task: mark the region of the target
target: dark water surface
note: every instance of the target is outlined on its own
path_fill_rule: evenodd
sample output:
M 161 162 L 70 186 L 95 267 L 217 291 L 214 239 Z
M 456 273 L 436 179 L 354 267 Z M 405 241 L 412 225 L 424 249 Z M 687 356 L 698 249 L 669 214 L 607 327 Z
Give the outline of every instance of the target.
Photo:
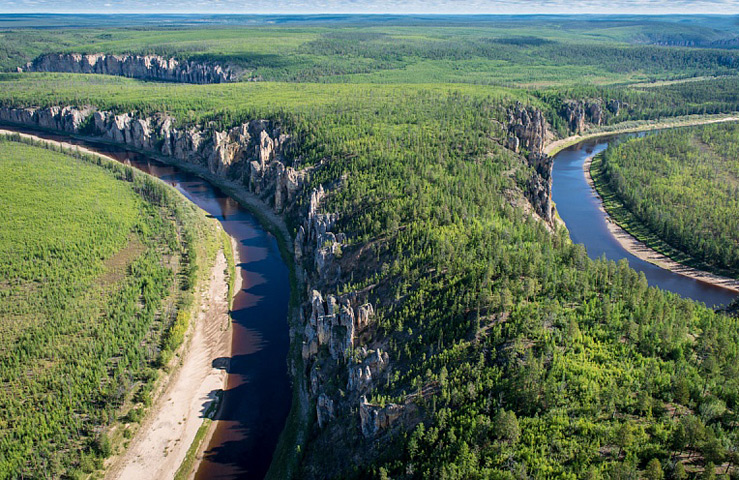
M 264 477 L 270 465 L 278 438 L 284 427 L 292 399 L 286 361 L 289 344 L 287 316 L 290 291 L 288 269 L 281 257 L 276 239 L 261 227 L 255 217 L 231 198 L 205 180 L 137 153 L 103 143 L 83 141 L 28 129 L 2 126 L 7 129 L 74 144 L 105 154 L 163 180 L 176 188 L 194 203 L 221 222 L 225 231 L 238 242 L 242 280 L 242 287 L 234 298 L 232 316 L 232 353 L 223 401 L 213 436 L 195 478 L 200 479 L 259 479 Z
M 709 306 L 725 305 L 737 296 L 734 292 L 668 271 L 634 256 L 624 249 L 608 230 L 606 220 L 599 208 L 600 201 L 586 181 L 583 166 L 586 159 L 605 150 L 610 142 L 619 138 L 614 136 L 587 140 L 562 151 L 554 156 L 553 177 L 553 199 L 560 217 L 564 220 L 573 242 L 584 244 L 591 259 L 604 256 L 611 260 L 627 259 L 632 268 L 644 272 L 649 284 L 704 303 Z
M 171 184 L 197 205 L 218 219 L 229 234 L 238 241 L 242 271 L 242 288 L 234 298 L 232 354 L 224 400 L 213 437 L 206 450 L 205 458 L 196 475 L 196 479 L 263 478 L 271 462 L 275 447 L 291 405 L 291 390 L 286 363 L 289 344 L 287 317 L 290 290 L 287 267 L 281 258 L 275 238 L 260 227 L 256 219 L 235 201 L 205 180 L 137 153 L 103 143 L 83 141 L 23 128 L 3 127 L 12 130 L 29 133 L 45 138 L 77 144 L 114 157 Z M 622 248 L 608 230 L 596 196 L 585 180 L 583 164 L 588 157 L 604 150 L 613 138 L 601 138 L 586 141 L 562 151 L 555 156 L 553 172 L 553 198 L 574 242 L 583 243 L 592 259 L 604 256 L 615 261 L 626 258 L 633 269 L 644 272 L 650 284 L 705 303 L 710 306 L 728 303 L 736 296 L 733 292 L 670 272 L 635 257 Z

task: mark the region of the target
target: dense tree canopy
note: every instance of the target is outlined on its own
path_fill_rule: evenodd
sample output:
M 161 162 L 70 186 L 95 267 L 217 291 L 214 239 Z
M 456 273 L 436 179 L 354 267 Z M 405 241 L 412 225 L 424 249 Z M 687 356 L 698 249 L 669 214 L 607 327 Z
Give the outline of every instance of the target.
M 159 366 L 166 364 L 181 340 L 192 295 L 188 289 L 194 278 L 198 255 L 214 236 L 202 215 L 162 183 L 114 163 L 86 157 L 78 158 L 7 140 L 0 140 L 0 202 L 4 206 L 0 219 L 0 420 L 0 478 L 76 477 L 96 470 L 113 450 L 107 431 L 116 420 L 137 421 L 141 416 L 140 407 L 149 403 L 149 393 Z
M 679 251 L 685 252 L 701 263 L 720 271 L 726 271 L 739 277 L 739 163 L 738 159 L 739 128 L 735 123 L 666 131 L 629 141 L 609 148 L 602 157 L 602 176 L 612 190 L 634 216 L 660 238 Z

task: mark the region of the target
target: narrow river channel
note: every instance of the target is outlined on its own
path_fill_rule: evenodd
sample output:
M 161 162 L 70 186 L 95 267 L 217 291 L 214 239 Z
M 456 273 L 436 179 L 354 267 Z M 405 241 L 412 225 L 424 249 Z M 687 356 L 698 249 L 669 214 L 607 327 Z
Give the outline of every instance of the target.
M 224 401 L 215 431 L 195 479 L 263 478 L 269 467 L 279 435 L 283 429 L 291 404 L 291 392 L 286 363 L 289 344 L 287 317 L 290 288 L 287 267 L 281 258 L 275 238 L 263 229 L 252 215 L 235 201 L 205 180 L 124 148 L 101 143 L 79 140 L 18 127 L 2 127 L 48 139 L 77 144 L 108 155 L 170 183 L 197 205 L 219 220 L 227 232 L 238 241 L 243 287 L 235 296 L 232 315 L 233 327 L 232 352 Z M 625 258 L 634 269 L 644 272 L 650 284 L 705 303 L 710 306 L 727 304 L 736 296 L 733 292 L 676 274 L 639 259 L 626 251 L 609 232 L 597 198 L 585 179 L 583 164 L 588 157 L 604 150 L 613 138 L 600 138 L 586 141 L 561 151 L 554 157 L 553 180 L 553 198 L 574 242 L 584 244 L 592 259 L 604 256 L 615 261 Z
M 96 142 L 85 141 L 24 128 L 3 126 L 4 129 L 31 134 L 42 138 L 79 145 L 109 156 L 159 178 L 176 188 L 195 204 L 220 221 L 225 231 L 238 242 L 243 287 L 234 297 L 232 316 L 232 353 L 223 400 L 215 430 L 196 475 L 195 479 L 262 479 L 270 465 L 279 436 L 283 429 L 291 404 L 292 396 L 286 361 L 289 345 L 289 338 L 287 318 L 290 289 L 288 268 L 281 257 L 275 237 L 263 229 L 251 213 L 206 180 L 124 148 Z
M 631 254 L 621 246 L 608 229 L 606 219 L 599 207 L 600 201 L 596 194 L 587 183 L 583 167 L 586 159 L 605 150 L 609 143 L 620 137 L 614 136 L 587 140 L 561 151 L 554 156 L 552 196 L 559 214 L 566 224 L 573 242 L 584 244 L 591 258 L 604 257 L 616 261 L 626 258 L 631 267 L 644 273 L 650 285 L 658 287 L 704 303 L 709 306 L 725 305 L 731 302 L 736 295 L 734 292 L 677 274 L 640 259 Z

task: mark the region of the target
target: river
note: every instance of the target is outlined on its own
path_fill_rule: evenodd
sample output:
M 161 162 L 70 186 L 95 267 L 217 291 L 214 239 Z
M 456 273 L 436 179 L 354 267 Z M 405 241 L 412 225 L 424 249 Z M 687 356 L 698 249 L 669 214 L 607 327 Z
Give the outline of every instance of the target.
M 631 267 L 644 273 L 649 284 L 704 303 L 709 306 L 725 305 L 732 301 L 737 294 L 729 290 L 686 277 L 659 267 L 636 257 L 623 248 L 608 229 L 605 217 L 599 207 L 600 201 L 596 194 L 587 183 L 583 167 L 586 159 L 605 150 L 609 143 L 631 133 L 618 136 L 604 137 L 587 140 L 563 150 L 554 156 L 552 196 L 558 213 L 566 225 L 573 242 L 584 244 L 590 258 L 604 257 L 616 261 L 626 258 Z
M 121 147 L 40 132 L 32 129 L 12 127 L 7 129 L 79 145 L 111 156 L 163 180 L 176 188 L 197 205 L 219 220 L 226 231 L 238 241 L 243 288 L 235 295 L 232 314 L 233 328 L 232 353 L 224 399 L 214 433 L 195 478 L 201 479 L 263 478 L 269 467 L 279 437 L 291 406 L 291 391 L 286 362 L 289 344 L 287 316 L 290 291 L 288 269 L 280 255 L 276 239 L 261 227 L 255 217 L 216 187 L 201 178 Z M 583 169 L 584 160 L 604 150 L 612 139 L 604 137 L 585 141 L 561 151 L 554 157 L 553 178 L 553 198 L 574 242 L 584 244 L 592 259 L 604 256 L 615 261 L 626 258 L 632 268 L 645 273 L 648 283 L 713 306 L 726 304 L 736 296 L 733 292 L 670 272 L 633 256 L 624 249 L 609 232 L 605 218 L 599 208 L 599 200 L 587 183 Z
M 237 241 L 243 285 L 234 297 L 232 313 L 232 352 L 228 369 L 227 383 L 214 432 L 195 477 L 199 479 L 262 479 L 269 468 L 279 436 L 283 429 L 291 406 L 292 396 L 286 361 L 289 347 L 289 337 L 287 317 L 290 292 L 289 271 L 280 254 L 276 238 L 263 229 L 251 213 L 206 180 L 138 153 L 104 143 L 85 141 L 26 128 L 2 126 L 4 129 L 31 134 L 42 138 L 79 145 L 109 156 L 159 178 L 173 186 L 195 204 L 220 221 L 225 231 Z

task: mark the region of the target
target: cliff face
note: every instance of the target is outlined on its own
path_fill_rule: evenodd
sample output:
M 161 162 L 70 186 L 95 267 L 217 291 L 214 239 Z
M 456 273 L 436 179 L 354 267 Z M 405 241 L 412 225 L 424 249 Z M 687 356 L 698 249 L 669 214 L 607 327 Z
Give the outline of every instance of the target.
M 302 343 L 302 355 L 305 371 L 295 374 L 305 374 L 309 380 L 309 394 L 315 406 L 319 427 L 326 428 L 336 416 L 354 416 L 358 430 L 368 437 L 375 436 L 395 422 L 403 411 L 404 406 L 382 407 L 367 403 L 365 395 L 370 393 L 374 384 L 389 370 L 390 358 L 378 347 L 360 345 L 359 336 L 371 328 L 376 310 L 368 300 L 371 290 L 353 292 L 339 296 L 320 292 L 331 290 L 342 271 L 337 261 L 346 242 L 345 234 L 334 231 L 337 213 L 321 213 L 321 205 L 327 193 L 321 186 L 308 192 L 306 186 L 310 172 L 293 168 L 288 153 L 292 139 L 271 121 L 257 120 L 225 130 L 219 130 L 210 125 L 200 125 L 187 128 L 175 127 L 175 119 L 165 115 L 142 117 L 130 113 L 116 114 L 111 112 L 57 106 L 44 108 L 22 108 L 0 107 L 0 121 L 4 121 L 66 132 L 98 136 L 110 141 L 161 154 L 205 168 L 211 173 L 240 183 L 279 213 L 292 213 L 302 220 L 293 243 L 297 274 L 308 291 L 308 300 L 300 309 L 300 329 L 290 333 Z M 346 378 L 346 395 L 334 396 L 335 390 L 326 391 L 327 379 L 338 372 Z M 302 208 L 300 198 L 307 199 L 307 209 Z
M 0 107 L 0 120 L 15 123 L 71 133 L 82 133 L 101 137 L 107 140 L 172 157 L 178 160 L 206 168 L 213 174 L 240 182 L 279 212 L 296 199 L 306 174 L 293 168 L 285 153 L 291 142 L 290 137 L 282 132 L 279 126 L 267 120 L 257 120 L 226 130 L 220 130 L 211 125 L 204 125 L 187 128 L 175 127 L 175 119 L 166 115 L 143 117 L 128 113 L 118 114 L 86 108 L 62 107 L 55 106 L 43 108 L 22 108 Z
M 576 134 L 580 134 L 587 130 L 590 125 L 599 126 L 605 123 L 609 118 L 618 117 L 621 111 L 626 105 L 619 100 L 613 99 L 605 102 L 599 99 L 592 99 L 590 100 L 570 100 L 565 102 L 562 109 L 562 115 L 567 120 L 570 130 Z
M 553 136 L 548 123 L 540 110 L 533 107 L 525 107 L 518 102 L 514 107 L 508 110 L 508 138 L 507 147 L 518 154 L 522 148 L 528 151 L 527 161 L 534 170 L 527 183 L 525 192 L 535 212 L 546 221 L 551 223 L 553 218 L 553 209 L 551 199 L 551 191 L 552 181 L 551 174 L 553 162 L 543 151 L 545 145 Z
M 521 148 L 525 149 L 530 153 L 537 154 L 541 153 L 546 143 L 552 136 L 547 122 L 542 113 L 539 109 L 531 107 L 526 107 L 518 102 L 515 107 L 508 109 L 508 147 L 512 150 L 518 153 Z
M 218 129 L 212 124 L 178 127 L 174 118 L 166 115 L 143 116 L 69 107 L 23 108 L 0 107 L 0 120 L 66 132 L 99 136 L 111 141 L 171 157 L 206 169 L 212 174 L 237 182 L 256 195 L 277 212 L 296 218 L 298 226 L 293 241 L 296 273 L 307 300 L 299 307 L 298 320 L 291 327 L 291 341 L 301 346 L 302 369 L 299 362 L 290 362 L 294 375 L 305 375 L 307 392 L 301 392 L 315 410 L 317 421 L 314 442 L 327 442 L 317 448 L 329 451 L 337 438 L 348 444 L 362 443 L 363 447 L 351 449 L 357 465 L 381 453 L 384 438 L 413 427 L 419 420 L 415 402 L 430 392 L 414 392 L 396 403 L 371 403 L 374 392 L 394 375 L 393 360 L 386 351 L 385 339 L 376 334 L 378 309 L 383 307 L 381 294 L 373 284 L 360 290 L 336 294 L 343 275 L 363 264 L 377 268 L 377 261 L 363 245 L 350 245 L 344 233 L 336 231 L 340 214 L 324 211 L 325 200 L 335 192 L 320 185 L 308 189 L 312 169 L 296 169 L 291 154 L 292 139 L 274 121 L 256 120 L 228 129 Z M 528 161 L 533 170 L 526 192 L 536 212 L 551 222 L 551 159 L 541 152 L 550 134 L 548 124 L 539 110 L 518 105 L 510 111 L 508 131 L 517 151 L 522 146 L 529 151 Z M 322 478 L 326 472 L 307 469 L 306 477 Z M 343 465 L 345 459 L 334 459 Z
M 229 66 L 223 66 L 216 64 L 179 61 L 173 58 L 166 58 L 154 55 L 121 55 L 62 53 L 54 53 L 40 56 L 33 61 L 28 63 L 22 71 L 35 72 L 58 72 L 100 74 L 123 76 L 134 78 L 197 84 L 221 83 L 237 81 L 245 73 Z

